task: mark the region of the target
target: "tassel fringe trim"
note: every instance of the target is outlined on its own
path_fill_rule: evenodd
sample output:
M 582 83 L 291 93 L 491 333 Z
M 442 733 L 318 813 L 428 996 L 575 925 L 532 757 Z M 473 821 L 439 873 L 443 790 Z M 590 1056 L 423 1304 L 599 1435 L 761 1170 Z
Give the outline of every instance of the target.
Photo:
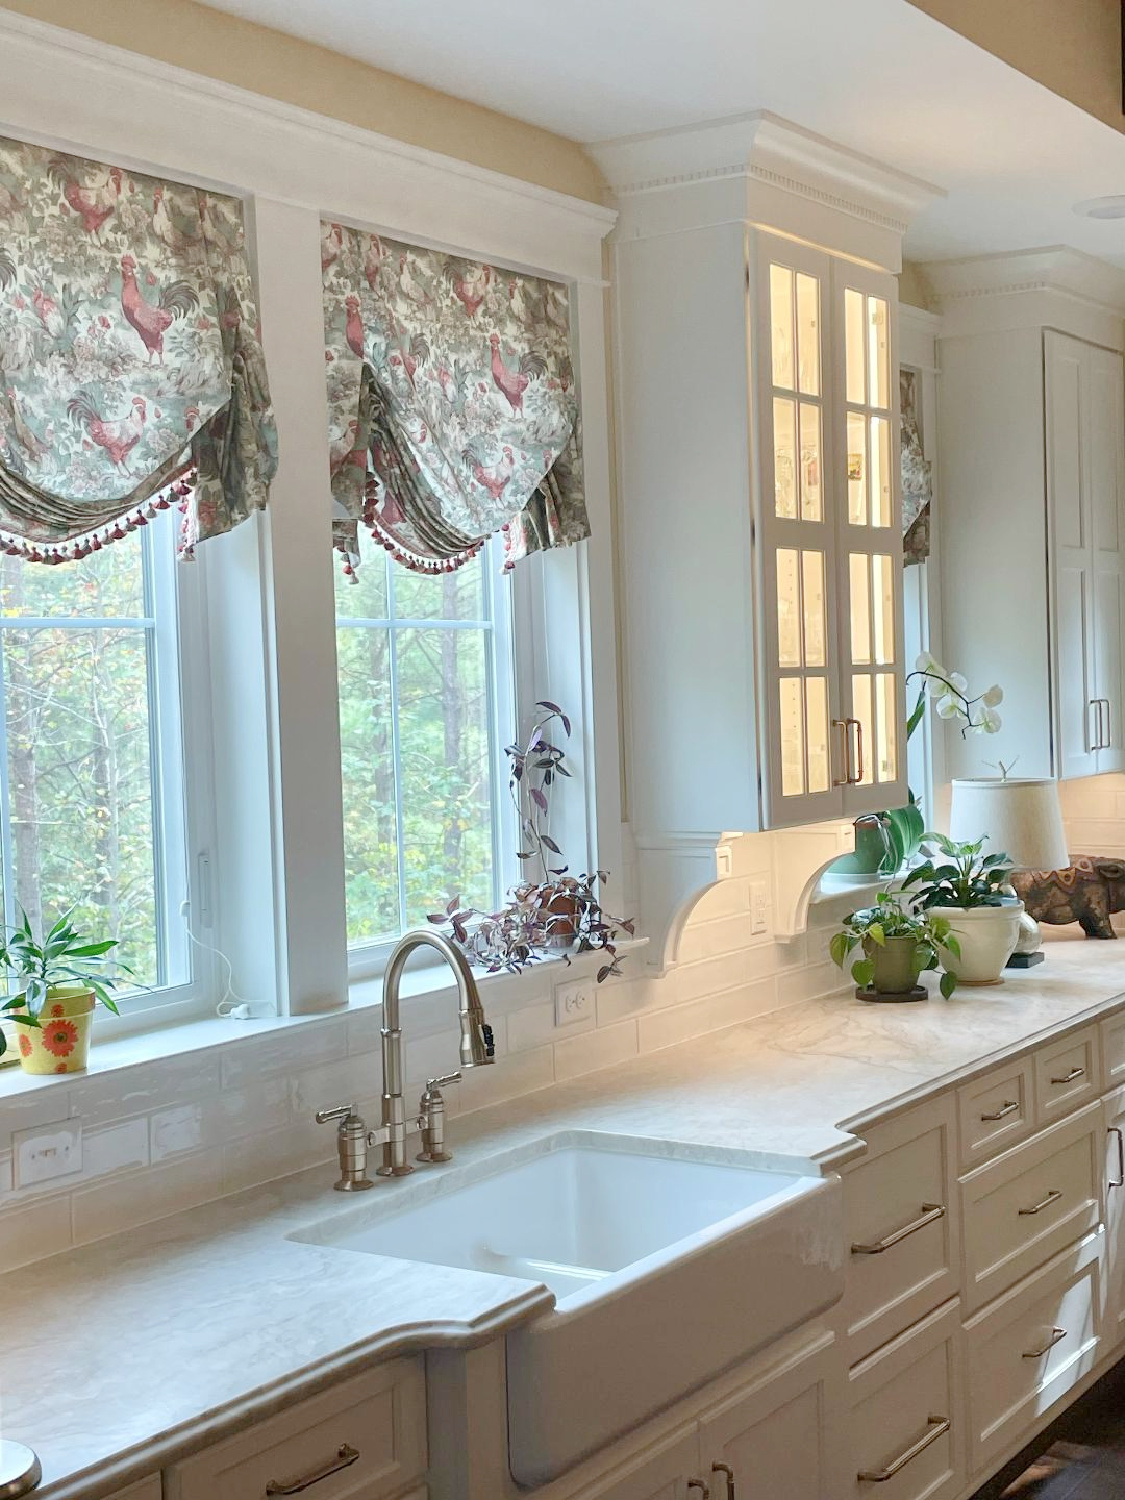
M 123 539 L 175 504 L 182 509 L 191 495 L 194 483 L 194 473 L 190 472 L 177 479 L 165 490 L 115 520 L 82 535 L 64 542 L 33 542 L 14 533 L 0 530 L 0 552 L 10 556 L 18 556 L 29 562 L 52 565 L 75 561 L 99 552 L 106 546 Z M 181 560 L 191 559 L 191 547 L 181 550 Z

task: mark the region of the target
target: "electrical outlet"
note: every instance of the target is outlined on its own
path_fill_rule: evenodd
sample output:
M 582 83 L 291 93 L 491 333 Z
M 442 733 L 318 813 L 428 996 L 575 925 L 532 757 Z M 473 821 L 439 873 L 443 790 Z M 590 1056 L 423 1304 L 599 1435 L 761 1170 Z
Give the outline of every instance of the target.
M 69 1119 L 13 1133 L 13 1148 L 15 1187 L 20 1188 L 79 1173 L 82 1168 L 82 1129 L 80 1121 Z
M 588 979 L 555 986 L 555 1020 L 558 1027 L 572 1026 L 582 1022 L 592 1022 L 595 1014 L 595 980 Z
M 750 895 L 751 917 L 751 935 L 761 935 L 769 932 L 770 922 L 770 897 L 769 882 L 765 880 L 752 881 Z

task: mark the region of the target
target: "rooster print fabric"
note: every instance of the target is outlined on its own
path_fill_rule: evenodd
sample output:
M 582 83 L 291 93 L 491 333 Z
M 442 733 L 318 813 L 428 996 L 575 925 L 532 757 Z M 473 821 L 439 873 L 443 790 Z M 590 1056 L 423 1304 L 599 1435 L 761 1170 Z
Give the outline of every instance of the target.
M 156 506 L 181 505 L 180 555 L 189 556 L 198 541 L 230 529 L 265 504 L 276 465 L 276 439 L 247 256 L 241 201 L 0 137 L 0 545 L 38 561 L 55 562 L 94 550 L 144 522 Z
M 322 245 L 332 488 L 337 505 L 336 545 L 347 555 L 346 572 L 355 569 L 357 526 L 363 523 L 405 565 L 423 570 L 449 570 L 472 558 L 489 536 L 504 531 L 506 566 L 532 551 L 573 544 L 590 534 L 582 487 L 577 397 L 570 357 L 569 299 L 565 286 L 331 223 L 323 224 Z

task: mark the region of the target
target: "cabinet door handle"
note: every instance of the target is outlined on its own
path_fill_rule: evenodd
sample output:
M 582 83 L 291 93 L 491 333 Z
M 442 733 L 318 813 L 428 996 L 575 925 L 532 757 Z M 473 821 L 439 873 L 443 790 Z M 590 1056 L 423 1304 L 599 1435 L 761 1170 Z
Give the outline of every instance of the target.
M 981 1122 L 997 1122 L 1017 1111 L 1020 1107 L 1018 1101 L 1005 1101 L 997 1111 L 980 1115 Z
M 940 1204 L 923 1204 L 921 1216 L 888 1235 L 883 1239 L 872 1244 L 851 1244 L 851 1253 L 855 1255 L 871 1255 L 880 1254 L 893 1247 L 915 1233 L 943 1218 L 947 1212 L 945 1206 Z
M 733 1469 L 730 1465 L 720 1462 L 714 1462 L 711 1467 L 712 1473 L 724 1475 L 726 1486 L 726 1500 L 736 1500 L 735 1478 Z
M 1037 1349 L 1024 1352 L 1021 1357 L 1025 1359 L 1038 1359 L 1045 1355 L 1063 1339 L 1067 1336 L 1067 1330 L 1060 1327 L 1054 1327 L 1046 1343 Z
M 850 717 L 844 721 L 847 727 L 848 743 L 848 762 L 849 784 L 858 785 L 864 781 L 865 772 L 863 738 L 863 727 L 861 722 L 857 719 Z M 853 727 L 855 731 L 856 759 L 855 763 L 859 768 L 853 772 L 853 766 L 851 754 L 851 731 Z
M 1064 1077 L 1051 1077 L 1050 1081 L 1053 1086 L 1062 1086 L 1068 1084 L 1085 1075 L 1086 1070 L 1085 1067 L 1078 1066 L 1073 1068 Z
M 851 768 L 850 739 L 847 720 L 838 718 L 832 720 L 832 725 L 841 731 L 841 742 L 840 746 L 843 769 L 843 776 L 833 777 L 833 785 L 842 786 L 852 784 Z
M 1102 723 L 1102 734 L 1099 748 L 1109 748 L 1111 744 L 1112 733 L 1111 704 L 1109 698 L 1102 698 L 1098 702 L 1104 706 L 1104 719 Z
M 1091 711 L 1093 715 L 1093 726 L 1089 736 L 1090 750 L 1095 751 L 1106 747 L 1104 741 L 1102 706 L 1104 700 L 1100 698 L 1090 698 L 1088 705 L 1088 718 Z
M 880 1469 L 859 1471 L 856 1477 L 859 1482 L 880 1483 L 889 1481 L 930 1446 L 951 1429 L 951 1419 L 944 1417 L 929 1416 L 925 1433 L 886 1466 Z
M 1120 1127 L 1109 1127 L 1107 1133 L 1116 1137 L 1118 1161 L 1118 1179 L 1109 1181 L 1108 1186 L 1112 1188 L 1118 1188 L 1125 1187 L 1125 1134 Z
M 686 1489 L 689 1493 L 694 1490 L 698 1490 L 700 1496 L 700 1500 L 710 1500 L 710 1491 L 708 1486 L 702 1479 L 688 1479 Z
M 338 1450 L 335 1456 L 319 1468 L 300 1479 L 288 1482 L 272 1480 L 267 1483 L 264 1494 L 268 1497 L 297 1495 L 328 1478 L 346 1469 L 356 1463 L 360 1457 L 359 1451 L 345 1443 Z
M 1019 1216 L 1034 1216 L 1063 1198 L 1063 1193 L 1058 1190 L 1050 1190 L 1044 1198 L 1034 1205 L 1026 1208 L 1020 1208 L 1018 1212 Z

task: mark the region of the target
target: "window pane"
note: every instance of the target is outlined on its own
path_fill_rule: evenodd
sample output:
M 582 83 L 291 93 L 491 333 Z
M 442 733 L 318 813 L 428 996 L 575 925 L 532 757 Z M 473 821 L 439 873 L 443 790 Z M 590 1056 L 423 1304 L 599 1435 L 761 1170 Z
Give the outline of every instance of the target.
M 804 793 L 804 745 L 802 680 L 796 677 L 782 678 L 779 684 L 781 720 L 780 728 L 782 787 L 782 796 L 798 796 Z
M 877 728 L 876 754 L 877 758 L 877 775 L 880 782 L 895 781 L 897 772 L 897 735 L 896 684 L 894 674 L 882 673 L 876 677 Z
M 484 584 L 483 553 L 452 573 L 428 574 L 417 573 L 393 564 L 394 612 L 397 620 L 421 619 L 434 620 L 481 620 L 484 616 L 483 588 Z
M 75 923 L 95 937 L 116 936 L 122 944 L 120 955 L 142 985 L 161 983 L 157 933 L 157 887 L 154 856 L 153 768 L 148 695 L 148 633 L 142 628 L 14 628 L 3 631 L 7 743 L 8 815 L 16 899 L 27 912 L 36 931 L 75 904 Z M 15 573 L 35 567 L 4 559 L 5 595 L 21 592 Z M 37 571 L 58 578 L 65 565 Z
M 829 769 L 827 680 L 819 676 L 806 680 L 808 789 L 810 793 L 826 792 L 829 788 L 830 773 Z
M 390 629 L 348 628 L 337 630 L 337 648 L 343 793 L 347 927 L 349 943 L 372 942 L 396 936 L 400 929 L 397 822 L 390 684 Z M 360 571 L 375 573 L 378 567 L 364 568 Z
M 388 618 L 388 554 L 371 543 L 365 547 L 361 545 L 362 561 L 352 580 L 345 576 L 339 554 L 333 554 L 336 610 L 338 618 L 382 620 Z
M 873 744 L 872 725 L 872 681 L 869 675 L 853 675 L 852 684 L 852 715 L 858 722 L 858 729 L 853 726 L 853 774 L 860 784 L 872 784 L 872 748 Z
M 800 406 L 800 430 L 801 474 L 800 478 L 802 519 L 815 522 L 822 521 L 820 408 L 804 401 Z
M 796 407 L 793 400 L 775 397 L 773 405 L 774 419 L 775 481 L 775 514 L 780 518 L 797 519 L 796 455 L 797 446 L 796 417 Z
M 895 639 L 895 608 L 892 561 L 890 556 L 880 554 L 872 557 L 872 566 L 874 589 L 874 623 L 875 663 L 879 665 L 890 665 L 896 660 Z
M 869 562 L 868 555 L 852 553 L 849 557 L 851 638 L 851 659 L 854 665 L 865 665 L 871 662 L 871 636 Z
M 825 663 L 824 555 L 817 551 L 803 551 L 802 556 L 802 605 L 804 628 L 804 664 L 811 667 L 823 667 Z
M 864 300 L 862 293 L 849 288 L 845 290 L 845 326 L 846 400 L 854 404 L 864 404 L 866 400 L 865 357 Z
M 776 556 L 778 644 L 778 666 L 793 668 L 802 666 L 801 642 L 800 587 L 798 572 L 798 552 L 794 549 L 779 549 Z
M 815 277 L 798 272 L 796 279 L 798 346 L 798 384 L 802 394 L 820 395 L 820 345 L 819 282 Z
M 893 505 L 890 454 L 890 424 L 886 418 L 871 417 L 871 512 L 872 526 L 887 527 L 891 525 Z
M 425 924 L 428 913 L 458 895 L 463 903 L 491 909 L 493 898 L 492 801 L 485 644 L 480 631 L 407 629 L 399 631 L 397 659 L 398 715 L 402 771 L 401 805 L 406 927 Z
M 789 268 L 774 264 L 770 268 L 771 310 L 771 345 L 773 380 L 774 385 L 789 390 L 794 389 L 793 344 L 794 312 L 793 272 Z
M 861 414 L 849 412 L 847 418 L 847 467 L 849 522 L 853 525 L 867 525 L 866 468 L 866 420 Z
M 0 573 L 0 609 L 5 617 L 18 616 L 48 618 L 80 617 L 91 618 L 143 618 L 145 614 L 141 531 L 136 532 L 85 558 L 53 566 L 26 564 L 20 558 L 6 557 Z
M 869 405 L 886 410 L 889 406 L 889 354 L 887 302 L 878 297 L 867 297 L 868 330 Z

